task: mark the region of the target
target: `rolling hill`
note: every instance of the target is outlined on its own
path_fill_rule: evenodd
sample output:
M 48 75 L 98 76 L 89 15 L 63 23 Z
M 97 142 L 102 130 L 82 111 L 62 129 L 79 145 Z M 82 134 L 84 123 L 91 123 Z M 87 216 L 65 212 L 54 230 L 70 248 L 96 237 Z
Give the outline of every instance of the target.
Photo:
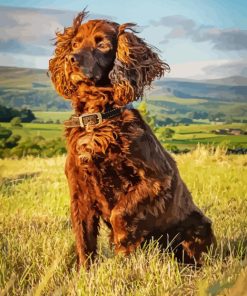
M 219 79 L 202 81 L 181 79 L 163 79 L 155 82 L 153 88 L 147 92 L 148 103 L 155 111 L 158 117 L 164 114 L 176 114 L 181 116 L 193 111 L 222 112 L 229 116 L 242 117 L 247 116 L 247 77 L 236 76 Z M 46 71 L 41 69 L 32 69 L 8 67 L 0 67 L 0 104 L 10 107 L 21 108 L 25 107 L 37 111 L 63 111 L 71 109 L 70 103 L 58 96 L 54 90 Z
M 0 67 L 0 104 L 4 105 L 8 107 L 21 108 L 25 107 L 34 110 L 50 111 L 65 110 L 70 110 L 70 103 L 66 101 L 57 95 L 53 88 L 49 78 L 46 70 L 40 69 L 14 68 L 15 67 Z
M 239 76 L 241 77 L 228 77 L 224 79 L 219 79 L 202 81 L 192 80 L 164 79 L 156 82 L 155 84 L 157 88 L 150 94 L 153 95 L 157 94 L 157 92 L 181 98 L 202 98 L 215 101 L 234 102 L 247 102 L 247 78 Z

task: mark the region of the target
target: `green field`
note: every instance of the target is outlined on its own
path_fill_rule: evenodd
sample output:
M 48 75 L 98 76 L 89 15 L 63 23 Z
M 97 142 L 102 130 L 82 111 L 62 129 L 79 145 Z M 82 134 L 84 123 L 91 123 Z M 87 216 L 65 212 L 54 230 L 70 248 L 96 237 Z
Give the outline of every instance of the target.
M 213 130 L 220 129 L 235 128 L 239 128 L 245 130 L 247 130 L 247 124 L 237 123 L 233 123 L 231 124 L 194 124 L 187 126 L 179 126 L 171 127 L 177 132 L 175 133 L 184 134 L 203 133 L 207 133 L 212 131 Z
M 1 184 L 0 207 L 0 295 L 56 295 L 143 296 L 155 296 L 220 295 L 237 296 L 246 295 L 247 287 L 246 246 L 247 240 L 247 221 L 246 217 L 247 207 L 247 156 L 227 156 L 219 148 L 212 154 L 202 147 L 189 154 L 176 156 L 176 160 L 183 178 L 192 193 L 195 201 L 212 220 L 218 244 L 217 249 L 214 254 L 206 255 L 204 266 L 198 270 L 176 262 L 171 254 L 164 252 L 160 252 L 154 244 L 126 258 L 114 255 L 108 244 L 108 232 L 104 226 L 101 231 L 99 239 L 99 253 L 96 261 L 89 271 L 82 270 L 78 275 L 76 268 L 74 250 L 74 239 L 71 228 L 69 209 L 69 196 L 67 182 L 64 175 L 64 166 L 65 158 L 59 157 L 49 159 L 33 158 L 24 158 L 18 161 L 8 159 L 0 160 Z
M 11 127 L 10 123 L 0 123 L 1 125 L 2 126 L 12 130 L 13 134 L 17 134 L 21 136 L 24 141 L 26 138 L 38 136 L 42 136 L 46 139 L 52 139 L 58 137 L 63 137 L 63 124 L 50 124 L 30 123 L 22 123 L 23 127 Z
M 170 102 L 182 105 L 195 105 L 208 102 L 208 100 L 207 99 L 195 98 L 182 98 L 167 96 L 162 95 L 152 96 L 153 99 L 166 102 Z M 151 102 L 152 100 L 148 101 Z
M 40 120 L 47 121 L 47 120 L 51 120 L 55 122 L 56 120 L 60 120 L 60 122 L 64 122 L 63 121 L 68 119 L 70 116 L 72 112 L 46 112 L 42 111 L 38 112 L 39 111 L 35 112 L 34 113 L 36 118 Z
M 15 128 L 11 127 L 10 123 L 0 123 L 2 127 L 3 126 L 12 130 L 14 134 L 18 134 L 22 136 L 23 140 L 29 137 L 42 136 L 46 139 L 61 138 L 63 138 L 63 134 L 64 128 L 63 121 L 67 119 L 71 116 L 71 112 L 46 112 L 42 111 L 38 112 L 34 112 L 35 115 L 37 119 L 45 122 L 51 120 L 55 123 L 57 119 L 61 122 L 59 124 L 51 123 L 22 123 L 23 127 L 22 128 L 16 127 Z
M 235 128 L 239 128 L 247 132 L 247 124 L 241 124 L 236 123 L 232 124 L 192 124 L 188 126 L 181 125 L 177 126 L 170 126 L 162 127 L 157 130 L 157 136 L 161 133 L 163 129 L 168 127 L 176 131 L 172 139 L 159 138 L 164 145 L 174 145 L 182 149 L 186 148 L 190 149 L 194 149 L 198 143 L 214 145 L 219 145 L 217 144 L 236 146 L 247 147 L 247 135 L 241 135 L 237 136 L 231 135 L 219 135 L 212 133 L 212 130 L 218 129 Z M 57 119 L 61 120 L 61 124 L 52 124 L 30 123 L 23 123 L 23 128 L 15 127 L 16 128 L 11 127 L 10 123 L 1 123 L 1 125 L 12 130 L 14 134 L 18 134 L 22 136 L 22 141 L 27 138 L 31 138 L 37 136 L 42 136 L 46 139 L 60 138 L 64 140 L 64 127 L 62 122 L 70 117 L 71 113 L 67 112 L 36 112 L 35 115 L 40 119 L 45 121 L 52 118 L 55 122 Z
M 194 98 L 186 97 L 188 98 L 181 98 L 173 96 L 168 96 L 165 94 L 160 95 L 151 95 L 147 100 L 150 111 L 157 116 L 158 119 L 165 119 L 165 117 L 169 117 L 176 120 L 177 119 L 185 117 L 188 117 L 188 114 L 194 111 L 202 111 L 206 112 L 210 114 L 214 114 L 218 112 L 221 112 L 225 114 L 226 118 L 233 118 L 241 120 L 242 119 L 246 119 L 247 113 L 247 107 L 246 102 L 241 102 L 237 100 L 229 101 L 220 100 L 216 99 Z
M 187 148 L 191 149 L 195 148 L 198 143 L 208 145 L 216 145 L 216 146 L 220 144 L 225 145 L 229 145 L 233 147 L 241 146 L 242 147 L 247 147 L 247 135 L 237 135 L 239 136 L 231 135 L 220 135 L 212 133 L 213 130 L 220 129 L 241 129 L 247 132 L 247 124 L 237 124 L 192 124 L 188 126 L 173 126 L 169 127 L 175 131 L 175 133 L 172 139 L 166 139 L 162 140 L 163 144 L 174 145 L 182 149 Z M 163 127 L 161 127 L 157 132 L 158 135 L 164 129 L 168 127 Z

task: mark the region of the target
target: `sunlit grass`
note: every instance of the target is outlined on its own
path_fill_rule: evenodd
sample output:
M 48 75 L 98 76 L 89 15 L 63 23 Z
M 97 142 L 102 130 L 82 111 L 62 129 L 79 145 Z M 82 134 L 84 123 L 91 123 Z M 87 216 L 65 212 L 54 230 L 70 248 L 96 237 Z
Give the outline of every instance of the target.
M 66 120 L 71 116 L 72 112 L 73 111 L 63 111 L 65 112 L 59 111 L 54 112 L 48 111 L 50 112 L 42 111 L 36 111 L 34 113 L 37 119 L 45 121 L 50 120 L 54 121 L 59 120 L 62 122 L 62 121 Z
M 154 100 L 161 101 L 159 100 L 166 102 L 170 102 L 179 104 L 184 105 L 195 105 L 208 102 L 208 100 L 207 99 L 197 98 L 182 98 L 169 96 L 159 95 L 154 95 L 156 96 L 151 96 L 150 101 Z
M 1 127 L 2 126 L 11 130 L 15 136 L 15 134 L 22 136 L 22 141 L 27 139 L 28 138 L 32 138 L 37 136 L 41 136 L 45 138 L 46 139 L 63 138 L 63 133 L 64 127 L 62 123 L 58 124 L 54 124 L 34 123 L 22 123 L 22 127 L 12 127 L 10 123 L 1 123 Z
M 69 215 L 69 196 L 67 182 L 64 175 L 64 157 L 58 157 L 49 159 L 29 158 L 18 160 L 11 159 L 0 160 L 1 184 L 0 207 L 0 294 L 19 295 L 119 295 L 138 295 L 142 296 L 151 295 L 231 295 L 235 296 L 244 295 L 237 291 L 246 291 L 246 263 L 245 259 L 247 235 L 246 231 L 247 225 L 246 213 L 247 209 L 247 156 L 227 156 L 221 148 L 213 152 L 200 146 L 193 153 L 175 156 L 182 176 L 193 195 L 195 201 L 212 220 L 218 243 L 217 252 L 205 256 L 205 263 L 201 270 L 179 264 L 174 259 L 172 255 L 166 252 L 161 253 L 155 243 L 150 245 L 127 258 L 114 255 L 108 244 L 108 230 L 103 226 L 99 239 L 99 253 L 96 261 L 89 271 L 82 270 L 78 275 L 76 268 L 74 250 L 74 238 L 72 233 Z
M 175 133 L 172 139 L 163 138 L 163 143 L 166 144 L 176 145 L 178 148 L 183 149 L 185 148 L 194 149 L 198 143 L 208 144 L 212 144 L 216 145 L 222 143 L 227 143 L 233 146 L 240 146 L 247 147 L 247 135 L 241 135 L 237 136 L 233 135 L 219 135 L 212 133 L 212 130 L 218 129 L 235 128 L 239 128 L 247 132 L 247 124 L 235 123 L 233 124 L 223 124 L 219 125 L 207 124 L 192 124 L 188 126 L 181 125 L 177 126 L 168 126 L 160 127 L 156 132 L 158 136 L 164 129 L 169 128 L 173 129 Z M 65 141 L 64 136 L 64 128 L 63 121 L 69 118 L 71 114 L 70 112 L 36 112 L 35 114 L 44 121 L 51 119 L 55 122 L 58 118 L 60 120 L 60 124 L 27 123 L 22 123 L 23 127 L 12 127 L 10 123 L 0 123 L 1 126 L 11 129 L 14 135 L 19 135 L 22 137 L 21 141 L 24 141 L 28 138 L 33 138 L 39 136 L 41 136 L 48 140 L 59 138 Z

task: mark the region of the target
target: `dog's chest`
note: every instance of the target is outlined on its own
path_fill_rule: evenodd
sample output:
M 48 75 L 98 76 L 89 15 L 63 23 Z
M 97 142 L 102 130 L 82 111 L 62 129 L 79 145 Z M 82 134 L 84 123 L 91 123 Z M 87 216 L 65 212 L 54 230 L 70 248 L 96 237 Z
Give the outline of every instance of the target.
M 141 178 L 138 168 L 135 167 L 134 162 L 129 159 L 129 149 L 130 141 L 127 136 L 129 131 L 124 125 L 112 123 L 92 129 L 92 131 L 88 130 L 83 133 L 71 134 L 69 142 L 73 143 L 72 147 L 73 153 L 77 159 L 76 161 L 79 171 L 79 175 L 84 176 L 82 179 L 87 181 L 81 181 L 84 189 L 86 188 L 92 193 L 89 198 L 94 200 L 101 212 L 107 216 L 111 210 L 117 203 L 121 195 L 125 194 L 132 188 L 139 183 Z
M 97 182 L 106 200 L 108 201 L 110 208 L 114 207 L 118 200 L 120 195 L 125 194 L 134 186 L 140 181 L 140 177 L 138 173 L 138 170 L 134 167 L 132 162 L 128 159 L 127 155 L 117 152 L 113 153 L 110 148 L 110 153 L 107 153 L 104 158 L 95 158 L 94 163 L 96 170 Z

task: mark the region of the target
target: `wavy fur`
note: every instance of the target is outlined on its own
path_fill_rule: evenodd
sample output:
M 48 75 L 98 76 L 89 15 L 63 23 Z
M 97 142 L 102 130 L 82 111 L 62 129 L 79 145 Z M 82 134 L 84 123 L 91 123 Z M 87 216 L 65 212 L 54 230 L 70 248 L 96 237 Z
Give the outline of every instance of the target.
M 153 238 L 159 239 L 160 245 L 166 249 L 168 243 L 178 259 L 188 263 L 201 263 L 201 254 L 206 251 L 215 241 L 210 221 L 193 202 L 191 194 L 182 180 L 174 160 L 164 149 L 138 111 L 125 109 L 120 116 L 106 120 L 96 126 L 67 128 L 66 133 L 68 152 L 65 170 L 70 190 L 71 202 L 71 214 L 72 224 L 75 235 L 79 266 L 88 266 L 88 258 L 94 258 L 97 248 L 97 239 L 100 216 L 111 231 L 110 240 L 114 246 L 116 253 L 129 254 L 145 242 Z M 153 48 L 145 43 L 142 39 L 136 36 L 132 24 L 119 25 L 106 20 L 95 20 L 81 24 L 87 12 L 83 11 L 75 18 L 73 26 L 64 29 L 64 33 L 57 33 L 55 57 L 50 60 L 49 67 L 52 80 L 58 93 L 67 99 L 71 98 L 75 113 L 80 114 L 87 112 L 105 111 L 107 107 L 122 106 L 143 96 L 145 88 L 150 86 L 153 80 L 161 77 L 170 67 L 161 60 Z M 112 45 L 115 60 L 110 71 L 105 73 L 109 78 L 104 85 L 97 85 L 91 80 L 82 80 L 78 85 L 71 82 L 65 74 L 66 57 L 72 52 L 72 41 L 81 31 L 87 45 L 82 42 L 80 47 L 96 46 L 91 49 L 97 51 L 95 36 L 107 34 L 113 34 L 112 40 L 117 40 L 117 46 Z
M 145 86 L 150 86 L 152 82 L 155 78 L 161 78 L 167 70 L 168 72 L 170 66 L 161 60 L 156 52 L 140 38 L 136 36 L 133 32 L 126 32 L 126 30 L 133 30 L 134 24 L 127 23 L 120 26 L 119 29 L 118 42 L 117 55 L 114 67 L 110 74 L 111 81 L 113 85 L 114 93 L 114 100 L 118 103 L 123 105 L 143 97 Z

